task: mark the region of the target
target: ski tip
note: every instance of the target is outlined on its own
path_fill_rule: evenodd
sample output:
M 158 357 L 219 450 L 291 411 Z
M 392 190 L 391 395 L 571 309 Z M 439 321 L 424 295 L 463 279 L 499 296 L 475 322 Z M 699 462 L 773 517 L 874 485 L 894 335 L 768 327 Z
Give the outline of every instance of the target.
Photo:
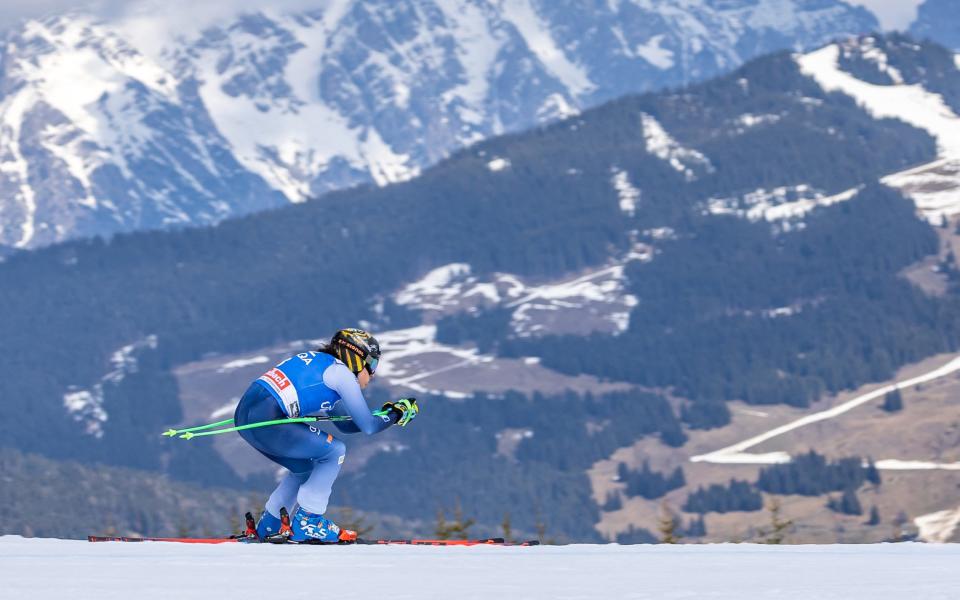
M 186 432 L 181 435 L 180 434 L 180 439 L 190 440 L 191 439 L 196 435 L 191 432 Z
M 168 429 L 168 430 L 162 433 L 161 435 L 169 437 L 173 437 L 177 434 L 177 430 L 173 429 Z

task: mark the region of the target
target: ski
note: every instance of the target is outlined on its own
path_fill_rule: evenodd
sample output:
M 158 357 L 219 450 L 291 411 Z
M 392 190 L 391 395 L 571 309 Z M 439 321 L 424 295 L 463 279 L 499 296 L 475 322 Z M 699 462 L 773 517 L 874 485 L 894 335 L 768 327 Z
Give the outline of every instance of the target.
M 88 542 L 170 542 L 194 544 L 211 544 L 234 543 L 242 541 L 242 538 L 191 538 L 185 537 L 177 538 L 125 536 L 103 536 L 87 535 Z
M 351 545 L 415 545 L 438 546 L 473 546 L 484 545 L 507 546 L 532 546 L 539 545 L 539 540 L 531 540 L 515 542 L 508 542 L 502 538 L 488 538 L 484 539 L 456 540 L 408 539 L 359 539 L 353 542 L 321 544 L 288 542 L 283 544 L 300 545 L 321 545 L 328 546 Z M 104 536 L 88 535 L 88 542 L 158 542 L 200 544 L 246 543 L 261 543 L 258 539 L 241 536 L 226 538 L 156 537 L 124 536 Z
M 508 546 L 531 546 L 540 545 L 539 540 L 530 540 L 513 542 L 509 542 L 501 538 L 490 538 L 486 539 L 464 540 L 442 540 L 420 539 L 393 539 L 367 540 L 359 539 L 356 543 L 361 544 L 392 545 L 419 545 L 442 546 L 468 546 L 485 545 Z

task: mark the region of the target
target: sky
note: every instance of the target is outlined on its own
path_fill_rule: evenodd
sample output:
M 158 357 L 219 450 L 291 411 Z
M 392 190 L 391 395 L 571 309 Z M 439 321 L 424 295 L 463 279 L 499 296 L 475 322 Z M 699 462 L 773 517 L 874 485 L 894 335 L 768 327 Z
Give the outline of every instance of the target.
M 855 4 L 863 6 L 874 12 L 884 30 L 905 30 L 916 17 L 917 8 L 924 0 L 846 0 L 851 4 Z
M 0 0 L 0 30 L 19 19 L 41 16 L 84 5 L 92 6 L 106 16 L 115 16 L 124 12 L 132 5 L 138 4 L 133 0 Z M 916 15 L 916 8 L 924 0 L 846 0 L 850 3 L 862 5 L 874 12 L 884 29 L 904 29 L 912 22 Z M 189 3 L 194 11 L 198 7 L 225 12 L 229 10 L 237 11 L 245 9 L 252 10 L 263 7 L 270 6 L 275 8 L 287 4 L 293 6 L 307 4 L 321 4 L 320 0 L 305 2 L 301 0 L 274 0 L 270 2 L 253 0 L 195 0 Z

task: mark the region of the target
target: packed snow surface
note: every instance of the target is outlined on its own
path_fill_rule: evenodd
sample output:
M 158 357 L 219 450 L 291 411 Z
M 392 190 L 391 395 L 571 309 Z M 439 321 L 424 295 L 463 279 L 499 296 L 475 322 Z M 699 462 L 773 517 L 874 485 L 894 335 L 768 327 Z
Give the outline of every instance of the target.
M 489 599 L 496 598 L 535 599 L 608 598 L 612 599 L 815 600 L 954 600 L 960 587 L 960 546 L 911 543 L 870 545 L 768 546 L 742 544 L 654 546 L 584 545 L 528 547 L 457 547 L 385 546 L 321 547 L 235 545 L 196 546 L 166 543 L 97 543 L 7 536 L 0 539 L 0 572 L 6 597 L 39 599 L 80 598 L 155 600 L 217 598 L 225 595 L 256 598 L 276 596 L 280 585 L 283 598 L 388 598 L 395 600 L 434 598 Z

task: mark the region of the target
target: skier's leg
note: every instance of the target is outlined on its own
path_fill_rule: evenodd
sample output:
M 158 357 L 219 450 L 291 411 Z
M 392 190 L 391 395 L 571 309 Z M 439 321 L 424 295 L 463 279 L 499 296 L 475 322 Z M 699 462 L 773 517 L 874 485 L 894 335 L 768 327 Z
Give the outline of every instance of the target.
M 323 515 L 326 511 L 333 484 L 337 477 L 345 457 L 345 445 L 339 440 L 328 434 L 329 450 L 326 456 L 315 459 L 312 471 L 308 479 L 299 488 L 297 495 L 297 501 L 304 510 L 317 515 Z
M 343 530 L 325 516 L 332 487 L 345 457 L 345 444 L 327 433 L 326 438 L 328 451 L 325 455 L 314 459 L 313 469 L 307 481 L 300 486 L 297 496 L 299 507 L 291 520 L 292 533 L 290 540 L 298 542 L 312 542 L 331 543 L 356 541 L 357 535 L 355 531 Z
M 327 490 L 322 505 L 325 509 L 330 487 L 336 477 L 344 452 L 343 444 L 318 428 L 298 423 L 246 430 L 239 432 L 243 439 L 270 460 L 284 467 L 290 472 L 280 483 L 271 495 L 257 525 L 258 535 L 263 538 L 278 532 L 280 528 L 280 508 L 285 506 L 292 515 L 300 486 L 313 476 L 319 460 L 320 464 L 327 464 L 332 456 L 336 468 L 326 485 Z M 236 425 L 284 418 L 274 398 L 259 385 L 253 384 L 241 400 L 235 414 Z
M 268 499 L 265 506 L 266 511 L 271 515 L 279 519 L 281 508 L 286 508 L 292 512 L 297 499 L 297 494 L 300 487 L 311 476 L 311 471 L 300 473 L 289 473 L 282 479 L 277 487 L 272 493 Z
M 256 528 L 257 535 L 261 540 L 281 532 L 281 508 L 287 508 L 292 514 L 295 510 L 294 505 L 296 501 L 297 492 L 301 483 L 305 482 L 310 475 L 310 471 L 299 473 L 288 473 L 280 482 L 267 501 L 264 510 L 257 521 Z M 275 457 L 267 456 L 273 460 Z

